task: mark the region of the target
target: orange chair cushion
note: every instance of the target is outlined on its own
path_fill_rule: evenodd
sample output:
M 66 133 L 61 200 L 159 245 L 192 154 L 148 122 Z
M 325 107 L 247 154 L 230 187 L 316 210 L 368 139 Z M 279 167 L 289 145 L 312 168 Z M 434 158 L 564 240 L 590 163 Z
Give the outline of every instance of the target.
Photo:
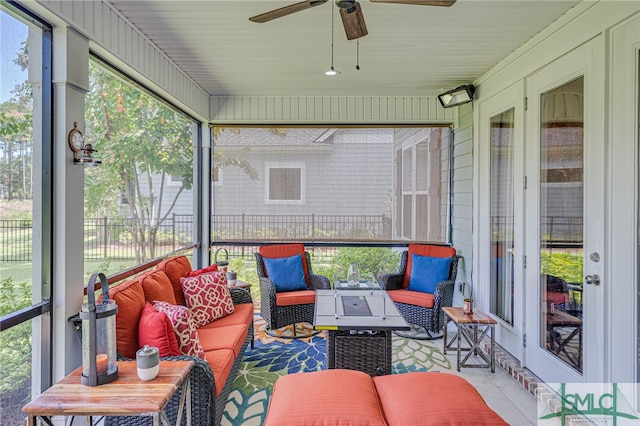
M 447 373 L 414 372 L 405 374 L 397 374 L 375 377 L 373 380 L 388 426 L 423 425 L 508 425 L 505 421 L 487 405 L 476 389 L 462 377 Z
M 300 291 L 284 292 L 276 292 L 276 306 L 288 306 L 306 304 L 315 304 L 315 290 L 298 290 Z
M 138 327 L 142 312 L 145 306 L 145 298 L 141 283 L 138 279 L 133 279 L 114 286 L 109 289 L 109 297 L 115 301 L 118 307 L 118 311 L 116 315 L 116 346 L 117 352 L 127 357 L 135 359 L 138 348 Z
M 173 305 L 177 305 L 175 294 L 170 281 L 166 274 L 158 270 L 153 270 L 138 277 L 138 280 L 141 282 L 145 297 L 146 300 L 150 302 L 159 301 L 164 301 Z
M 192 269 L 189 259 L 185 256 L 176 256 L 162 261 L 157 265 L 157 269 L 161 270 L 167 275 L 172 286 L 173 287 L 175 299 L 177 304 L 184 305 L 186 304 L 180 281 L 180 277 L 186 276 Z
M 570 301 L 569 294 L 560 292 L 553 292 L 547 291 L 546 294 L 546 301 L 554 303 L 555 305 L 559 305 L 567 303 Z
M 308 286 L 308 279 L 309 273 L 306 261 L 305 249 L 303 244 L 284 244 L 280 245 L 259 246 L 258 251 L 264 258 L 286 258 L 300 254 L 302 255 L 303 271 L 304 269 L 305 280 Z
M 434 304 L 434 295 L 432 294 L 421 292 L 405 289 L 400 289 L 387 292 L 394 302 L 402 303 L 416 306 L 420 306 L 426 308 L 433 308 Z
M 453 247 L 431 245 L 417 244 L 409 244 L 408 249 L 408 254 L 407 265 L 404 276 L 403 283 L 403 288 L 408 288 L 411 275 L 412 257 L 413 254 L 424 256 L 446 258 L 450 258 L 456 255 L 456 251 Z
M 374 426 L 382 426 L 386 425 L 378 400 L 373 382 L 367 374 L 359 371 L 335 369 L 285 375 L 276 380 L 265 420 L 263 426 L 284 426 L 293 425 L 316 426 L 340 425 L 349 426 L 363 425 Z M 320 396 L 321 403 L 309 403 L 310 393 Z M 422 415 L 424 419 L 428 412 L 423 411 Z M 402 396 L 405 391 L 396 391 Z

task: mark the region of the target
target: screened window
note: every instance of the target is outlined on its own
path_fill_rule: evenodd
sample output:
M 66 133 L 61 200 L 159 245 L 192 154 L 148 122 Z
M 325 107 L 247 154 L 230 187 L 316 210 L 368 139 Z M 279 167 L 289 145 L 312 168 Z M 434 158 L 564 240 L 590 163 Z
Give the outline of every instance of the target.
M 34 16 L 30 16 L 7 3 L 0 2 L 0 157 L 0 320 L 0 415 L 0 423 L 4 426 L 17 426 L 25 423 L 22 407 L 31 400 L 32 393 L 37 393 L 50 385 L 50 315 L 41 315 L 51 311 L 51 226 L 52 222 L 51 199 L 52 172 L 51 131 L 51 30 Z
M 449 210 L 450 129 L 446 127 L 363 127 L 359 128 L 313 127 L 294 127 L 264 128 L 252 127 L 215 127 L 214 132 L 213 165 L 225 175 L 224 185 L 216 188 L 213 199 L 212 220 L 213 240 L 256 242 L 274 241 L 331 242 L 403 242 L 410 241 L 448 243 Z
M 90 90 L 85 101 L 86 141 L 93 144 L 102 165 L 85 171 L 85 275 L 98 271 L 110 274 L 193 244 L 194 204 L 193 177 L 194 158 L 193 135 L 198 134 L 198 125 L 191 118 L 151 93 L 134 84 L 128 78 L 95 58 L 90 61 Z

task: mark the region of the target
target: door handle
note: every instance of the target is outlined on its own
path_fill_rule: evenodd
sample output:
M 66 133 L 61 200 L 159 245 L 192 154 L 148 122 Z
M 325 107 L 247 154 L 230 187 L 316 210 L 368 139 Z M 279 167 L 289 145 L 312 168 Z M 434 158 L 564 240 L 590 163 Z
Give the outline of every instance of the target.
M 599 285 L 600 283 L 600 279 L 599 275 L 595 274 L 591 275 L 589 275 L 585 276 L 584 281 L 587 284 Z

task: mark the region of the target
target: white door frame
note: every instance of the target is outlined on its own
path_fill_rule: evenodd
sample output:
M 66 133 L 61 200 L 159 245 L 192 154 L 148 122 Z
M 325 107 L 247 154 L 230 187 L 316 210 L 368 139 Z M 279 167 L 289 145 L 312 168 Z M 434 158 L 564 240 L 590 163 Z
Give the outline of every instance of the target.
M 526 126 L 525 140 L 526 150 L 525 170 L 529 186 L 525 192 L 525 225 L 527 266 L 525 272 L 527 311 L 525 315 L 525 329 L 527 344 L 525 351 L 525 365 L 544 381 L 549 383 L 570 382 L 600 382 L 604 380 L 605 338 L 604 289 L 610 284 L 608 265 L 611 259 L 605 249 L 605 226 L 607 195 L 605 191 L 606 143 L 604 128 L 605 121 L 604 64 L 604 40 L 600 36 L 571 51 L 527 77 L 525 81 L 525 90 L 528 107 L 525 114 Z M 544 349 L 540 347 L 541 336 L 547 332 L 540 329 L 539 313 L 541 304 L 539 287 L 540 275 L 539 248 L 539 189 L 540 95 L 545 92 L 584 75 L 584 167 L 583 171 L 584 211 L 584 222 L 583 269 L 584 275 L 599 274 L 601 281 L 600 286 L 584 285 L 583 300 L 583 375 L 577 372 Z M 600 258 L 598 262 L 590 260 L 589 253 L 598 253 Z
M 606 288 L 607 323 L 605 345 L 610 352 L 607 363 L 606 382 L 638 382 L 639 325 L 638 302 L 639 271 L 638 250 L 639 238 L 638 231 L 639 181 L 640 105 L 640 15 L 632 20 L 612 29 L 610 38 L 611 54 L 610 68 L 612 104 L 609 117 L 610 127 L 610 145 L 609 154 L 611 158 L 610 201 L 612 208 L 612 219 L 607 241 L 611 256 L 610 269 L 611 285 Z
M 508 323 L 497 316 L 491 314 L 490 275 L 489 267 L 479 267 L 479 279 L 474 280 L 478 288 L 474 289 L 475 298 L 483 298 L 478 301 L 484 310 L 498 322 L 495 330 L 497 343 L 520 361 L 524 357 L 523 336 L 523 325 L 524 319 L 522 257 L 524 244 L 523 235 L 523 160 L 524 156 L 523 135 L 524 130 L 523 103 L 524 95 L 522 82 L 518 82 L 493 96 L 478 103 L 478 116 L 479 120 L 478 139 L 480 143 L 478 147 L 477 162 L 484 167 L 476 167 L 480 193 L 490 194 L 490 159 L 491 125 L 490 121 L 492 117 L 513 108 L 514 112 L 513 180 L 514 200 L 514 292 L 513 299 L 514 307 L 513 324 Z M 475 251 L 479 265 L 491 265 L 491 254 L 489 248 L 491 240 L 490 231 L 490 195 L 478 198 L 478 245 Z

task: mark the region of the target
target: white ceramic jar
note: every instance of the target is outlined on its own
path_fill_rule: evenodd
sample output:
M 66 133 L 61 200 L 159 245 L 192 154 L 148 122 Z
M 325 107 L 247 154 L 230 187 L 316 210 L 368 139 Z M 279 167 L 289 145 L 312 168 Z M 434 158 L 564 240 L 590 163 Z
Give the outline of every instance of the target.
M 145 345 L 145 347 L 137 351 L 136 356 L 137 373 L 139 378 L 146 381 L 154 379 L 158 374 L 159 370 L 159 352 L 157 348 Z

